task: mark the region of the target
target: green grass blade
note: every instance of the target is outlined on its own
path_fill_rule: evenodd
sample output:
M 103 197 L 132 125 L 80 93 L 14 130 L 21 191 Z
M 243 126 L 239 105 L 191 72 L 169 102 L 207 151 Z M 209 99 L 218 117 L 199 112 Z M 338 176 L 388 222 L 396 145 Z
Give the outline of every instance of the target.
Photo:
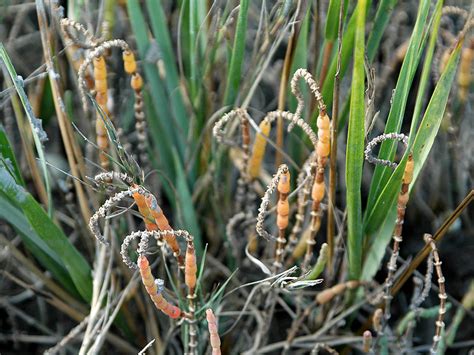
M 3 163 L 5 168 L 9 170 L 11 175 L 14 176 L 16 183 L 25 186 L 25 184 L 20 172 L 14 153 L 5 131 L 4 127 L 0 123 L 0 158 Z
M 328 10 L 326 17 L 325 28 L 325 39 L 332 42 L 336 40 L 338 35 L 339 20 L 340 0 L 330 0 Z M 348 4 L 348 0 L 344 0 L 344 9 L 343 20 L 347 12 Z
M 33 229 L 28 221 L 18 208 L 16 207 L 0 192 L 0 218 L 6 221 L 17 231 L 26 247 L 34 256 L 43 267 L 50 272 L 54 278 L 62 284 L 69 293 L 79 298 L 80 296 L 71 278 L 57 253 L 44 242 Z
M 90 301 L 92 294 L 92 284 L 91 271 L 88 263 L 84 258 L 70 242 L 61 229 L 56 225 L 53 222 L 34 198 L 21 186 L 17 184 L 12 176 L 8 173 L 6 169 L 0 169 L 0 188 L 10 201 L 15 201 L 15 204 L 22 210 L 23 214 L 35 232 L 45 243 L 50 248 L 54 250 L 61 259 L 64 266 L 68 272 L 76 288 L 84 300 Z
M 325 29 L 325 39 L 329 41 L 334 41 L 337 39 L 339 19 L 339 14 L 340 4 L 341 0 L 330 0 L 326 18 Z
M 367 56 L 370 63 L 373 61 L 378 48 L 386 27 L 389 21 L 394 8 L 398 0 L 382 0 L 379 4 L 374 20 L 374 23 L 369 35 L 367 42 Z
M 358 0 L 358 7 L 355 38 L 354 57 L 354 65 L 352 81 L 350 112 L 346 157 L 346 179 L 347 189 L 346 194 L 348 218 L 349 279 L 358 279 L 360 275 L 362 264 L 362 224 L 361 187 L 363 160 L 364 160 L 364 127 L 365 107 L 364 92 L 365 72 L 364 67 L 365 45 L 365 19 L 367 0 Z
M 2 43 L 0 43 L 0 57 L 4 63 L 7 71 L 23 106 L 29 121 L 34 142 L 43 175 L 44 183 L 46 189 L 48 200 L 48 214 L 52 217 L 53 203 L 51 195 L 51 189 L 49 181 L 49 175 L 46 164 L 42 142 L 42 140 L 46 140 L 47 138 L 46 134 L 42 128 L 42 121 L 35 117 L 33 110 L 24 89 L 22 81 L 18 75 Z
M 424 101 L 424 96 L 430 79 L 433 57 L 436 45 L 436 41 L 438 37 L 439 26 L 442 14 L 442 9 L 444 1 L 438 1 L 433 18 L 434 16 L 433 28 L 431 32 L 428 47 L 423 66 L 420 82 L 418 89 L 416 101 L 411 123 L 409 138 L 409 145 L 411 145 L 415 138 L 415 133 L 417 129 L 419 120 L 421 116 L 421 111 Z
M 422 0 L 420 3 L 417 18 L 409 45 L 398 79 L 396 86 L 392 104 L 385 127 L 385 133 L 399 132 L 402 124 L 409 93 L 411 86 L 422 52 L 425 27 L 431 3 L 427 0 Z M 365 217 L 371 213 L 378 196 L 385 186 L 392 172 L 390 168 L 384 166 L 378 165 L 375 169 L 371 184 Z M 387 140 L 381 144 L 378 159 L 393 160 L 398 142 Z
M 147 9 L 150 15 L 151 27 L 153 34 L 157 41 L 166 71 L 166 78 L 165 82 L 169 95 L 172 111 L 176 117 L 181 129 L 186 137 L 189 127 L 188 117 L 180 90 L 180 85 L 178 71 L 176 65 L 176 59 L 174 54 L 165 14 L 161 3 L 156 1 L 146 0 Z
M 195 244 L 196 254 L 200 257 L 203 251 L 203 247 L 201 233 L 196 214 L 192 201 L 192 197 L 187 184 L 186 177 L 184 170 L 179 160 L 176 151 L 174 155 L 176 178 L 176 189 L 178 194 L 179 200 L 179 207 L 183 214 L 183 217 L 186 228 L 194 237 L 194 242 Z
M 248 14 L 249 0 L 241 0 L 235 35 L 228 74 L 226 88 L 224 98 L 224 105 L 230 105 L 234 103 L 237 96 L 241 78 L 241 73 L 245 50 L 245 43 L 247 28 L 247 18 Z
M 342 80 L 351 60 L 354 49 L 354 43 L 356 28 L 356 22 L 358 10 L 361 6 L 357 5 L 352 14 L 346 27 L 342 40 L 341 54 L 340 71 L 340 76 L 341 80 Z M 329 107 L 331 102 L 332 104 L 333 98 L 333 94 L 334 80 L 325 80 L 321 92 L 325 102 Z M 334 78 L 337 68 L 337 64 L 336 57 L 334 56 L 328 69 L 326 77 L 330 79 Z M 372 0 L 367 0 L 370 2 Z
M 418 176 L 428 156 L 437 134 L 443 118 L 452 84 L 455 76 L 462 46 L 462 41 L 460 41 L 451 55 L 447 65 L 436 86 L 419 127 L 412 147 L 413 157 L 415 163 L 412 187 Z

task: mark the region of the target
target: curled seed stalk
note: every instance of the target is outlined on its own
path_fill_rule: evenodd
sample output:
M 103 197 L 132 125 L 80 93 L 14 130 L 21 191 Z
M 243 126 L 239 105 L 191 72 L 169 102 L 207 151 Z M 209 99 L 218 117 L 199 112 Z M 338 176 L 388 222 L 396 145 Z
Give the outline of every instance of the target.
M 96 184 L 100 186 L 103 185 L 110 184 L 112 180 L 117 180 L 122 182 L 127 185 L 132 185 L 133 183 L 133 178 L 124 173 L 114 172 L 116 171 L 112 171 L 108 172 L 105 172 L 97 174 L 93 179 Z
M 436 328 L 432 346 L 431 351 L 432 354 L 436 354 L 437 352 L 438 345 L 441 339 L 443 331 L 445 327 L 444 321 L 444 316 L 446 312 L 446 302 L 447 296 L 445 288 L 445 279 L 443 275 L 441 266 L 442 262 L 439 256 L 439 253 L 435 243 L 431 235 L 429 234 L 425 234 L 424 237 L 425 242 L 430 245 L 433 254 L 434 260 L 434 264 L 438 279 L 439 292 L 438 295 L 440 302 L 438 313 L 438 317 L 435 323 Z
M 397 163 L 389 161 L 390 160 L 379 159 L 372 155 L 372 151 L 375 146 L 384 141 L 389 139 L 396 140 L 402 142 L 406 150 L 408 143 L 408 138 L 405 134 L 391 133 L 387 133 L 376 137 L 369 142 L 364 152 L 366 160 L 370 163 L 377 164 L 390 167 L 390 168 L 395 169 L 398 165 Z
M 326 106 L 322 97 L 319 86 L 315 80 L 312 76 L 306 69 L 300 68 L 295 72 L 291 81 L 291 90 L 297 101 L 297 107 L 295 113 L 295 117 L 301 118 L 302 113 L 304 108 L 304 99 L 298 85 L 298 80 L 302 79 L 306 82 L 314 96 L 318 104 L 319 111 L 325 113 L 326 111 Z M 294 127 L 294 123 L 290 123 L 288 130 L 289 131 Z
M 414 163 L 412 154 L 409 154 L 402 180 L 402 186 L 399 194 L 397 206 L 397 217 L 395 227 L 393 233 L 393 251 L 388 266 L 388 274 L 384 286 L 385 314 L 384 313 L 385 323 L 391 318 L 390 307 L 392 297 L 391 292 L 391 287 L 393 286 L 394 278 L 397 268 L 397 261 L 399 253 L 400 245 L 403 239 L 402 233 L 406 206 L 409 198 L 409 186 L 413 179 Z
M 66 45 L 72 44 L 85 49 L 89 49 L 97 46 L 98 42 L 90 32 L 80 23 L 68 18 L 63 18 L 60 22 L 61 29 L 67 42 Z M 80 39 L 77 34 L 78 32 L 84 39 Z
M 247 110 L 241 108 L 237 108 L 224 115 L 223 117 L 216 122 L 213 128 L 213 135 L 219 143 L 232 146 L 236 144 L 234 141 L 225 137 L 226 133 L 225 129 L 228 123 L 238 118 L 240 120 L 240 124 L 242 144 L 242 165 L 239 172 L 240 174 L 237 183 L 237 189 L 235 199 L 235 210 L 239 211 L 251 201 L 248 200 L 249 196 L 248 191 L 250 178 L 248 173 L 250 137 L 250 128 Z
M 221 345 L 221 341 L 219 336 L 218 331 L 217 321 L 212 309 L 207 309 L 206 312 L 206 318 L 208 325 L 208 329 L 210 337 L 210 343 L 212 351 L 212 355 L 220 355 L 221 351 L 220 347 Z
M 278 181 L 277 190 L 279 194 L 279 198 L 277 206 L 277 225 L 279 233 L 276 242 L 274 266 L 276 271 L 282 267 L 282 260 L 285 246 L 286 242 L 285 235 L 285 231 L 288 225 L 290 208 L 289 204 L 288 197 L 290 190 L 290 173 L 288 167 L 284 164 L 281 170 L 281 174 Z
M 273 193 L 277 186 L 281 177 L 284 173 L 288 171 L 286 164 L 281 164 L 277 172 L 272 179 L 265 192 L 262 198 L 260 206 L 258 210 L 259 212 L 257 218 L 256 230 L 259 235 L 267 240 L 271 240 L 275 241 L 277 239 L 266 231 L 264 227 L 264 221 L 267 211 L 270 199 L 271 194 Z
M 148 231 L 136 231 L 125 237 L 122 243 L 120 253 L 122 257 L 122 261 L 131 269 L 137 269 L 138 265 L 130 259 L 128 251 L 131 242 L 139 238 L 139 248 L 138 250 L 139 254 L 146 254 L 148 247 L 148 240 L 151 235 L 152 237 L 152 232 Z
M 274 121 L 279 117 L 280 117 L 292 124 L 300 127 L 310 140 L 315 150 L 317 149 L 317 144 L 318 140 L 317 136 L 309 124 L 307 123 L 301 118 L 290 112 L 286 111 L 273 111 L 266 114 L 265 118 L 270 124 Z
M 135 193 L 139 193 L 139 189 L 130 188 L 120 192 L 116 194 L 112 197 L 106 200 L 104 203 L 96 212 L 91 218 L 89 222 L 89 227 L 93 235 L 102 243 L 106 245 L 109 245 L 108 241 L 106 241 L 102 234 L 100 230 L 99 223 L 99 218 L 105 218 L 108 212 L 121 201 L 127 197 L 131 196 Z

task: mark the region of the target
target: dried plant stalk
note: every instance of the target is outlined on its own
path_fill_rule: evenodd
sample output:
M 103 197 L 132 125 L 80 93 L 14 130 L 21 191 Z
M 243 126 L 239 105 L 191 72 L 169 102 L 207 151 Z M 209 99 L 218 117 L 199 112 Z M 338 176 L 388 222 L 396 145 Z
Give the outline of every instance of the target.
M 444 321 L 444 316 L 446 312 L 446 304 L 447 296 L 445 288 L 445 279 L 443 275 L 441 266 L 442 262 L 439 256 L 439 253 L 435 243 L 431 235 L 429 234 L 425 234 L 424 237 L 425 242 L 430 245 L 433 254 L 434 260 L 434 264 L 438 279 L 439 292 L 438 295 L 440 302 L 438 313 L 438 317 L 435 324 L 436 325 L 435 334 L 433 338 L 433 342 L 431 350 L 432 355 L 437 353 L 438 345 L 441 339 L 442 333 L 445 327 Z
M 206 312 L 206 319 L 208 323 L 208 328 L 210 336 L 210 343 L 212 351 L 212 355 L 220 355 L 221 351 L 220 347 L 221 345 L 221 341 L 218 332 L 218 328 L 216 319 L 212 309 L 207 309 Z
M 391 315 L 390 310 L 391 298 L 392 300 L 391 290 L 394 280 L 394 276 L 397 269 L 397 260 L 399 255 L 400 245 L 403 239 L 402 234 L 403 225 L 406 207 L 409 197 L 409 186 L 413 179 L 414 163 L 412 154 L 409 154 L 402 180 L 402 184 L 398 199 L 397 210 L 397 217 L 395 227 L 393 233 L 393 250 L 388 266 L 388 273 L 384 287 L 385 311 L 384 317 L 386 322 L 390 319 Z

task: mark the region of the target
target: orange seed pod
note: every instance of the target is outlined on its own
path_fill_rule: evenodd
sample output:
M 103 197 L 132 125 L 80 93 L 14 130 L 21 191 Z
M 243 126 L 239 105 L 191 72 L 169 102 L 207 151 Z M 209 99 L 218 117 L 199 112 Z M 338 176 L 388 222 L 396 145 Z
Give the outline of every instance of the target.
M 124 69 L 126 73 L 131 74 L 135 73 L 136 71 L 137 66 L 134 54 L 132 51 L 131 51 L 128 50 L 123 52 Z
M 311 194 L 313 201 L 319 201 L 319 202 L 323 200 L 325 193 L 325 188 L 324 181 L 319 183 L 315 181 L 312 188 L 312 192 Z
M 105 92 L 103 92 L 97 91 L 96 95 L 96 99 L 95 97 L 97 103 L 103 110 L 107 107 L 108 97 L 107 93 Z
M 189 294 L 194 294 L 195 287 L 196 285 L 197 267 L 195 249 L 192 243 L 188 243 L 186 251 L 185 262 L 185 283 L 189 290 L 190 290 Z
M 288 194 L 290 190 L 290 173 L 288 169 L 286 169 L 280 176 L 277 188 L 279 193 L 282 194 Z
M 411 183 L 413 179 L 414 167 L 414 163 L 413 156 L 410 154 L 407 161 L 404 172 L 403 179 L 403 183 L 405 184 L 409 184 Z
M 270 132 L 271 125 L 267 120 L 263 120 L 259 126 L 261 133 L 258 133 L 255 139 L 254 146 L 253 144 L 252 154 L 249 161 L 248 170 L 249 178 L 254 179 L 258 177 L 260 173 L 260 169 L 266 146 L 266 140 L 263 136 L 268 137 Z
M 141 277 L 142 277 L 142 281 L 145 286 L 146 290 L 156 307 L 171 318 L 175 319 L 181 317 L 181 310 L 177 307 L 169 303 L 162 295 L 163 284 L 163 280 L 154 280 L 148 260 L 144 255 L 140 255 L 138 260 L 138 264 Z
M 142 89 L 143 85 L 143 80 L 140 74 L 138 73 L 134 73 L 131 78 L 131 86 L 133 90 L 138 91 Z
M 97 80 L 106 80 L 107 76 L 106 65 L 105 60 L 103 56 L 98 56 L 100 57 L 95 57 L 93 61 L 94 71 L 94 79 Z
M 106 95 L 108 86 L 107 85 L 107 80 L 105 79 L 96 79 L 95 82 L 95 89 L 97 93 L 102 93 L 100 94 Z

